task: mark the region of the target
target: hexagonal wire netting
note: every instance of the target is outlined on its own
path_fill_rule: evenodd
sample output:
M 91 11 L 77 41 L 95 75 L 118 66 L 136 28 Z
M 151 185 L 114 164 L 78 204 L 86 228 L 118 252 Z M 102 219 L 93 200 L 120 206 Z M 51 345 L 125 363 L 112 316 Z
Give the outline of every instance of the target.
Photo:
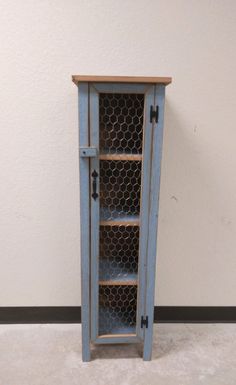
M 139 215 L 140 211 L 140 201 L 141 179 L 141 161 L 118 161 L 100 160 L 100 214 L 101 220 L 110 220 L 123 217 Z
M 111 280 L 115 280 L 120 281 L 129 279 L 130 280 L 134 280 L 137 278 L 138 266 L 139 240 L 139 226 L 100 226 L 99 263 L 99 277 L 100 281 Z
M 99 109 L 100 143 L 100 151 L 107 153 L 127 153 L 136 154 L 142 152 L 142 138 L 144 106 L 144 94 L 99 94 Z
M 137 286 L 100 286 L 99 293 L 99 334 L 111 334 L 130 333 L 134 333 L 136 324 L 137 290 Z
M 137 285 L 130 284 L 126 281 L 137 281 L 138 267 L 139 239 L 139 227 L 130 225 L 111 226 L 109 224 L 100 226 L 99 265 L 99 281 L 117 281 L 117 285 L 99 285 L 99 334 L 109 334 L 134 333 L 136 324 L 137 292 Z M 100 153 L 113 154 L 142 154 L 144 102 L 144 94 L 100 94 L 99 99 L 100 147 Z M 100 220 L 128 220 L 140 214 L 141 170 L 142 162 L 135 160 L 108 160 L 100 160 Z M 123 281 L 120 285 L 118 281 Z

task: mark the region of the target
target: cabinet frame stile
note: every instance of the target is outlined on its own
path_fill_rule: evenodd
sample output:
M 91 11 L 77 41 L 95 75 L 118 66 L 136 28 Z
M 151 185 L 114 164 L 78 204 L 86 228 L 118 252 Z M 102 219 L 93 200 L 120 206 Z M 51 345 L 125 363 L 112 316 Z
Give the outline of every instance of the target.
M 79 166 L 80 172 L 80 232 L 81 254 L 81 299 L 82 305 L 81 309 L 82 329 L 82 358 L 84 362 L 89 362 L 91 357 L 90 348 L 90 320 L 91 316 L 90 297 L 90 218 L 90 199 L 87 198 L 90 194 L 89 177 L 89 168 L 90 170 L 89 158 L 80 158 Z M 89 87 L 87 82 L 79 85 L 78 89 L 79 97 L 79 146 L 83 147 L 87 147 L 90 145 L 89 140 L 88 120 L 89 102 Z
M 159 211 L 160 178 L 161 170 L 162 145 L 163 141 L 164 112 L 165 90 L 165 86 L 161 85 L 156 85 L 155 90 L 155 105 L 159 105 L 159 118 L 158 123 L 154 123 L 153 132 L 151 160 L 151 176 L 150 195 L 149 218 L 149 233 L 147 255 L 146 284 L 146 288 L 145 293 L 146 297 L 145 306 L 145 315 L 150 321 L 148 327 L 144 329 L 145 331 L 143 354 L 143 359 L 147 361 L 151 360 L 152 350 L 153 327 L 154 309 L 155 285 L 156 264 L 157 242 L 158 215 Z

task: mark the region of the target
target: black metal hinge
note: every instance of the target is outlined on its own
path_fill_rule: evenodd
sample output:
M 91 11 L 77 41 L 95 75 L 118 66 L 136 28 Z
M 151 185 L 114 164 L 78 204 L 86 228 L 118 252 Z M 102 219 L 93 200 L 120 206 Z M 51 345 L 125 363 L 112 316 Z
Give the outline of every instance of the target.
M 142 315 L 141 317 L 141 327 L 142 329 L 145 325 L 146 328 L 148 328 L 148 316 L 145 317 L 145 319 Z
M 155 122 L 158 123 L 159 113 L 159 107 L 157 104 L 155 111 L 153 107 L 154 106 L 150 106 L 150 122 L 151 124 L 154 118 L 155 120 Z

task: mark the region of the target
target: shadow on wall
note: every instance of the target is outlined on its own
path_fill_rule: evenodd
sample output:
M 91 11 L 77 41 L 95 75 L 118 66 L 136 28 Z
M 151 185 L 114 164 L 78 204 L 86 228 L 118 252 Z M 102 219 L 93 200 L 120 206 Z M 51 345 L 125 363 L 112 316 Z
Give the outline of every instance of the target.
M 219 284 L 218 279 L 214 273 L 214 269 L 219 270 L 218 262 L 215 258 L 216 243 L 221 241 L 222 235 L 219 230 L 218 222 L 222 220 L 221 214 L 224 210 L 225 201 L 221 193 L 219 180 L 214 163 L 214 157 L 217 157 L 205 134 L 206 127 L 200 122 L 186 120 L 183 108 L 180 113 L 167 98 L 165 108 L 164 139 L 163 148 L 161 184 L 159 215 L 158 252 L 158 286 L 156 303 L 163 305 L 172 304 L 182 305 L 192 303 L 202 305 L 206 295 L 206 287 L 211 285 L 211 291 L 217 288 Z M 213 257 L 215 265 L 212 270 Z
M 222 187 L 218 171 L 214 165 L 220 156 L 212 145 L 213 139 L 210 143 L 204 132 L 207 128 L 203 123 L 194 121 L 189 122 L 179 115 L 173 106 L 167 100 L 165 108 L 165 122 L 163 152 L 163 164 L 164 177 L 162 181 L 166 179 L 171 187 L 168 192 L 168 198 L 172 203 L 185 205 L 191 211 L 187 213 L 187 217 L 190 219 L 189 224 L 194 224 L 192 214 L 198 214 L 195 218 L 198 222 L 201 219 L 202 224 L 206 223 L 206 217 L 216 214 L 220 209 L 224 210 L 225 202 L 225 195 L 222 197 L 220 188 Z M 174 195 L 176 189 L 178 194 Z M 204 207 L 206 215 L 204 217 Z M 201 210 L 201 215 L 199 215 L 199 210 Z

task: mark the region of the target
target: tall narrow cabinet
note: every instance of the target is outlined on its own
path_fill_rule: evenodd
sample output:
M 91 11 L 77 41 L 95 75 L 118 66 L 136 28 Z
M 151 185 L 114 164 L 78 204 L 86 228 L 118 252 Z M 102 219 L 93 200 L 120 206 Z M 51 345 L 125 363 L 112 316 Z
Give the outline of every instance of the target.
M 152 343 L 157 230 L 161 156 L 163 132 L 165 86 L 171 83 L 171 78 L 159 77 L 130 77 L 86 76 L 75 75 L 71 78 L 78 87 L 79 97 L 79 147 L 80 169 L 81 260 L 82 282 L 82 357 L 84 361 L 90 361 L 90 344 L 143 343 L 143 360 L 151 360 Z

